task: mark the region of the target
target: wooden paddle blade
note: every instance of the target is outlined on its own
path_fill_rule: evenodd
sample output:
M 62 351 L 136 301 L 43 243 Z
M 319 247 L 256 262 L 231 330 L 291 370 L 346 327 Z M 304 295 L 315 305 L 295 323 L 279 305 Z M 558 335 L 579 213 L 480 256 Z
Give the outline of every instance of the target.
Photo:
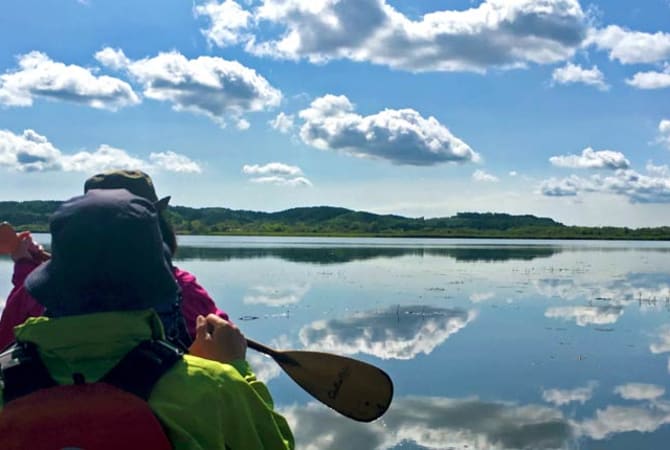
M 393 396 L 393 384 L 390 378 L 384 371 L 370 364 L 357 360 L 332 354 L 308 351 L 282 351 L 281 354 L 293 361 L 277 361 L 288 375 L 304 389 L 317 399 L 338 412 L 352 419 L 363 422 L 370 422 L 382 416 L 389 407 Z
M 19 243 L 19 240 L 14 229 L 10 224 L 6 222 L 2 222 L 0 225 L 0 254 L 6 254 L 11 253 L 15 250 Z

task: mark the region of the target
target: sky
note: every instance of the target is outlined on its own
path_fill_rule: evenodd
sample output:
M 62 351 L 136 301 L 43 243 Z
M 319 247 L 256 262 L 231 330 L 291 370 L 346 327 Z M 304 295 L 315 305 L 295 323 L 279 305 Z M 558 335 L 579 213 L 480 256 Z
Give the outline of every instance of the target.
M 0 8 L 0 200 L 64 200 L 82 192 L 85 178 L 108 169 L 142 169 L 152 176 L 159 196 L 172 195 L 171 204 L 198 207 L 212 206 L 271 212 L 295 207 L 324 205 L 412 217 L 448 217 L 460 212 L 499 212 L 550 217 L 568 225 L 641 227 L 670 225 L 670 0 L 481 0 L 221 0 L 201 1 L 165 0 L 8 0 Z

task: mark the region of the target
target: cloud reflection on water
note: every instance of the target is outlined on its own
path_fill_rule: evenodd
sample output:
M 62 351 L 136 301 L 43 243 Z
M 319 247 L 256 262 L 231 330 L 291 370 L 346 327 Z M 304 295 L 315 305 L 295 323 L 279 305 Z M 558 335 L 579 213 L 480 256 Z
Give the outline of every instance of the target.
M 370 424 L 355 423 L 337 416 L 331 411 L 315 403 L 281 409 L 295 432 L 297 448 L 313 450 L 357 449 L 374 450 L 387 450 L 408 442 L 427 449 L 485 449 L 489 450 L 506 449 L 568 449 L 575 448 L 570 424 L 558 409 L 541 405 L 519 405 L 511 403 L 483 401 L 477 398 L 453 399 L 454 398 L 409 396 L 396 399 L 390 409 L 382 419 Z
M 357 313 L 341 319 L 320 320 L 303 327 L 299 333 L 301 343 L 307 348 L 341 354 L 349 354 L 364 353 L 384 359 L 397 359 L 406 360 L 411 359 L 421 353 L 429 354 L 452 335 L 463 329 L 477 317 L 477 311 L 471 310 L 442 308 L 426 305 L 424 306 L 401 306 L 388 308 L 380 311 L 369 311 Z
M 623 313 L 623 306 L 566 306 L 564 307 L 551 307 L 546 310 L 545 316 L 549 318 L 557 318 L 567 320 L 574 320 L 578 326 L 585 326 L 593 324 L 597 325 L 614 324 Z

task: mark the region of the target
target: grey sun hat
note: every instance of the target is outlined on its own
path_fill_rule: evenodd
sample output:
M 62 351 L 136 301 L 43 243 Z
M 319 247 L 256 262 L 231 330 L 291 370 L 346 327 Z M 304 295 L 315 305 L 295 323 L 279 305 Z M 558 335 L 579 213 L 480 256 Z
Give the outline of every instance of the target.
M 52 257 L 33 271 L 25 281 L 25 287 L 32 296 L 47 309 L 47 314 L 54 317 L 98 312 L 152 308 L 163 309 L 174 304 L 179 294 L 179 288 L 172 274 L 170 262 L 163 244 L 156 208 L 150 200 L 134 195 L 124 189 L 91 189 L 82 196 L 75 197 L 63 203 L 50 218 L 51 245 Z

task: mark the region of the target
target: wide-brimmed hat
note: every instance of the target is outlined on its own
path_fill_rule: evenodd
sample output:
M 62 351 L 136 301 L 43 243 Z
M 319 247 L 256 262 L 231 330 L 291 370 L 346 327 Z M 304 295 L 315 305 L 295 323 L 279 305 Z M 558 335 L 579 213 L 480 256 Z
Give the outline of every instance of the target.
M 153 203 L 146 199 L 132 194 L 124 189 L 93 190 L 63 203 L 50 218 L 51 246 L 51 259 L 34 270 L 25 281 L 25 287 L 36 300 L 46 307 L 48 316 L 72 315 L 96 312 L 153 308 L 159 309 L 174 304 L 178 296 L 179 289 L 171 270 L 168 253 L 164 247 L 158 221 L 158 214 Z
M 151 177 L 141 170 L 113 170 L 94 175 L 86 180 L 84 187 L 84 191 L 86 192 L 92 189 L 125 189 L 138 196 L 145 198 L 154 203 L 158 210 L 164 210 L 167 206 L 171 197 L 167 196 L 160 199 L 157 196 Z

